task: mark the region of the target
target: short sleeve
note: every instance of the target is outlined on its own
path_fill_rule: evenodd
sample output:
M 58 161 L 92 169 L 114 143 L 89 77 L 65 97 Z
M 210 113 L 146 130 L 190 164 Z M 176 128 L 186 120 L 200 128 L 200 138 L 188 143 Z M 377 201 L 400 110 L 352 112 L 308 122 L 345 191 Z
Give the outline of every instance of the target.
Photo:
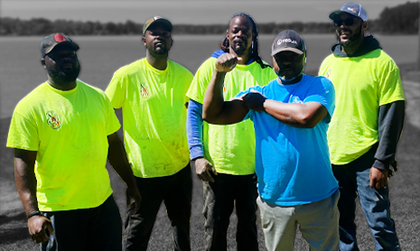
M 324 77 L 317 77 L 316 79 L 315 77 L 316 84 L 312 84 L 307 96 L 304 100 L 303 102 L 305 103 L 310 102 L 316 102 L 320 103 L 326 107 L 330 116 L 330 118 L 333 114 L 335 106 L 335 90 L 333 85 L 331 81 L 328 79 Z
M 107 135 L 110 135 L 114 133 L 119 130 L 121 126 L 119 121 L 111 104 L 108 98 L 106 96 L 105 98 L 105 104 L 107 121 L 106 124 L 106 129 Z
M 210 58 L 204 62 L 197 71 L 192 81 L 189 89 L 186 95 L 191 99 L 202 104 L 203 104 L 205 92 L 212 77 L 213 72 L 215 68 L 215 63 L 217 59 L 215 58 Z
M 9 130 L 6 146 L 10 148 L 14 148 L 33 151 L 39 151 L 39 136 L 37 127 L 36 122 L 32 119 L 28 119 L 23 116 L 19 113 L 15 111 L 12 117 Z
M 113 108 L 117 109 L 121 108 L 124 104 L 126 95 L 126 89 L 125 78 L 121 76 L 116 72 L 111 80 L 105 92 L 108 97 L 110 102 L 111 102 Z
M 395 69 L 388 71 L 384 71 L 384 74 L 381 80 L 380 87 L 380 91 L 379 104 L 380 106 L 400 100 L 405 100 L 404 95 L 401 79 L 399 70 L 397 66 L 395 66 Z

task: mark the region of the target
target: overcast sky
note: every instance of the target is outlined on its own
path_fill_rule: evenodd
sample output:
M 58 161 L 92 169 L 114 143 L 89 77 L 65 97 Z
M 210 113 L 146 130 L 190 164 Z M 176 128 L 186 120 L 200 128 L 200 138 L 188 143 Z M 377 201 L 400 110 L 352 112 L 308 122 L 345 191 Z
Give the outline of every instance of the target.
M 232 16 L 239 12 L 245 12 L 251 15 L 257 23 L 265 23 L 269 22 L 284 23 L 296 21 L 309 22 L 307 21 L 328 22 L 328 13 L 340 8 L 347 1 L 333 0 L 216 0 L 212 1 L 206 0 L 169 0 L 163 1 L 153 0 L 37 0 L 0 0 L 0 17 L 17 17 L 26 20 L 35 17 L 42 17 L 52 20 L 60 19 L 108 22 L 124 22 L 129 19 L 140 24 L 152 16 L 158 15 L 168 18 L 175 24 L 210 24 L 217 23 L 222 24 L 227 23 Z M 370 19 L 376 19 L 385 7 L 391 7 L 408 2 L 408 0 L 362 0 L 358 1 L 365 9 Z

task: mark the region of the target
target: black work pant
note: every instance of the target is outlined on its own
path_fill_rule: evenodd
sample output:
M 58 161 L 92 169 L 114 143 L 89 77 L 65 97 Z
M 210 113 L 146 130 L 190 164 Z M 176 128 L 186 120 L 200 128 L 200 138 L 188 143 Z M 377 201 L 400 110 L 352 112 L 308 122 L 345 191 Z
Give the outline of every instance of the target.
M 127 214 L 125 226 L 126 235 L 123 242 L 124 250 L 143 251 L 147 249 L 148 244 L 156 218 L 158 211 L 163 200 L 168 216 L 170 220 L 173 231 L 174 250 L 190 251 L 190 218 L 191 212 L 192 184 L 191 169 L 189 164 L 176 174 L 169 176 L 154 178 L 140 178 L 136 177 L 136 182 L 142 198 L 140 209 L 133 215 Z
M 50 235 L 50 241 L 41 243 L 41 250 L 46 251 L 89 251 L 93 250 L 110 251 L 117 251 L 121 250 L 122 234 L 122 223 L 118 208 L 114 200 L 112 194 L 103 204 L 95 208 L 71 210 L 67 211 L 43 212 L 43 215 L 51 220 L 54 230 L 54 235 Z
M 258 250 L 258 240 L 256 222 L 256 216 L 257 206 L 256 201 L 257 195 L 256 180 L 255 175 L 235 175 L 220 174 L 212 176 L 216 182 L 203 182 L 203 191 L 204 203 L 203 214 L 205 218 L 205 250 L 214 250 L 220 251 L 227 250 L 227 232 L 232 212 L 235 206 L 238 220 L 236 238 L 238 251 L 251 251 Z

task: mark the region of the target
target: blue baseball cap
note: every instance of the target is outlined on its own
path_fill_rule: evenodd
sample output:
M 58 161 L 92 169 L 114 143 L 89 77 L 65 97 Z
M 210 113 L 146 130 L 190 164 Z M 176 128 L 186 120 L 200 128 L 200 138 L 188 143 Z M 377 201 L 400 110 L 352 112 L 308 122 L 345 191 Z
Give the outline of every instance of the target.
M 344 13 L 346 13 L 362 19 L 362 20 L 366 22 L 367 20 L 367 16 L 366 12 L 362 6 L 360 4 L 354 3 L 349 2 L 349 3 L 344 4 L 340 9 L 339 11 L 335 11 L 330 14 L 329 17 L 331 20 L 335 21 L 338 17 L 340 15 Z

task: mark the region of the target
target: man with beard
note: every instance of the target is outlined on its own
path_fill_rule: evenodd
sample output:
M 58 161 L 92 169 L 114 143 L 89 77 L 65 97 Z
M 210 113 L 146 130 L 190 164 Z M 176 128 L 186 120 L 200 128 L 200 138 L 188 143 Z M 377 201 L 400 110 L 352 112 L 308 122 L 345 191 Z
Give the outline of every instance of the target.
M 293 30 L 286 30 L 277 35 L 272 45 L 273 67 L 277 77 L 265 86 L 256 86 L 239 93 L 234 100 L 224 101 L 222 90 L 227 75 L 242 59 L 231 53 L 224 54 L 217 59 L 214 73 L 205 94 L 203 108 L 203 117 L 207 122 L 217 124 L 230 124 L 237 123 L 249 118 L 254 124 L 256 142 L 255 153 L 255 161 L 259 196 L 257 200 L 261 215 L 266 244 L 268 251 L 283 250 L 293 250 L 297 225 L 299 224 L 302 235 L 309 245 L 311 250 L 338 250 L 338 225 L 339 213 L 336 205 L 339 197 L 338 185 L 333 175 L 329 158 L 326 132 L 334 109 L 334 89 L 332 84 L 326 77 L 314 77 L 303 74 L 306 58 L 306 47 L 302 38 Z
M 353 3 L 346 3 L 337 11 L 332 12 L 328 17 L 334 22 L 338 43 L 332 47 L 332 54 L 325 59 L 320 68 L 319 75 L 328 77 L 333 83 L 336 90 L 336 110 L 329 127 L 328 138 L 333 172 L 339 183 L 341 195 L 338 205 L 340 212 L 340 250 L 358 250 L 356 238 L 355 212 L 356 208 L 355 200 L 358 196 L 370 228 L 375 240 L 377 250 L 400 250 L 394 222 L 390 215 L 390 208 L 388 178 L 396 169 L 395 153 L 402 130 L 404 118 L 405 100 L 399 70 L 395 62 L 379 47 L 379 43 L 372 35 L 364 36 L 367 26 L 367 14 L 361 5 Z
M 113 199 L 109 176 L 105 167 L 107 158 L 128 187 L 129 200 L 139 209 L 141 199 L 121 141 L 116 133 L 120 125 L 111 105 L 105 94 L 98 89 L 88 85 L 77 79 L 80 71 L 80 64 L 76 52 L 80 47 L 64 34 L 56 33 L 43 38 L 41 45 L 42 64 L 48 75 L 48 81 L 40 85 L 19 102 L 14 111 L 8 135 L 7 147 L 14 148 L 15 180 L 18 192 L 27 215 L 29 232 L 34 241 L 41 244 L 41 250 L 121 250 L 122 226 L 119 211 Z
M 142 195 L 142 204 L 139 210 L 133 215 L 127 215 L 125 227 L 126 235 L 123 244 L 125 250 L 146 250 L 156 217 L 158 211 L 163 200 L 173 229 L 174 250 L 190 250 L 189 226 L 191 210 L 192 188 L 192 181 L 186 132 L 186 105 L 188 100 L 185 95 L 193 77 L 190 71 L 178 64 L 168 59 L 168 53 L 173 43 L 171 34 L 172 28 L 171 22 L 164 18 L 157 16 L 146 21 L 143 27 L 143 43 L 146 48 L 146 57 L 123 67 L 116 71 L 106 91 L 115 109 L 122 108 L 124 134 L 124 138 L 129 160 L 136 178 L 137 185 Z
M 263 62 L 258 53 L 258 33 L 256 24 L 250 16 L 244 13 L 239 13 L 230 20 L 227 34 L 221 45 L 221 50 L 216 52 L 201 65 L 194 78 L 187 95 L 191 99 L 188 108 L 187 126 L 191 159 L 195 166 L 197 175 L 203 182 L 203 191 L 204 203 L 203 214 L 205 218 L 205 250 L 227 250 L 227 231 L 230 217 L 235 206 L 238 219 L 236 240 L 238 250 L 258 250 L 257 230 L 256 226 L 257 194 L 255 180 L 255 166 L 254 159 L 255 139 L 253 127 L 249 120 L 235 125 L 223 126 L 203 124 L 202 115 L 202 106 L 204 94 L 212 76 L 217 58 L 227 53 L 231 53 L 243 59 L 235 69 L 228 73 L 225 82 L 223 92 L 226 99 L 233 98 L 238 92 L 243 91 L 252 86 L 264 85 L 276 77 L 270 66 Z

